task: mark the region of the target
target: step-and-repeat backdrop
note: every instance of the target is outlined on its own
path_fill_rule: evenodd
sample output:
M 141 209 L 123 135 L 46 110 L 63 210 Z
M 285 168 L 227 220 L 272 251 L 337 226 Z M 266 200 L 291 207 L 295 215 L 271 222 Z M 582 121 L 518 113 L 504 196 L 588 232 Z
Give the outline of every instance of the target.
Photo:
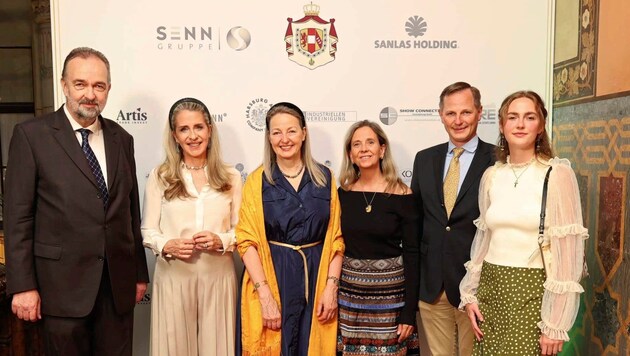
M 305 111 L 315 158 L 337 172 L 341 163 L 343 135 L 353 122 L 365 119 L 380 122 L 392 142 L 391 148 L 403 179 L 409 183 L 415 153 L 419 150 L 446 141 L 447 137 L 438 114 L 438 96 L 445 86 L 456 81 L 467 81 L 481 89 L 484 110 L 478 133 L 483 140 L 495 142 L 497 137 L 498 108 L 505 95 L 520 89 L 533 89 L 548 98 L 552 11 L 551 1 L 494 0 L 402 0 L 393 2 L 348 0 L 342 1 L 202 1 L 182 0 L 171 2 L 148 0 L 122 1 L 51 0 L 53 17 L 53 49 L 55 65 L 55 83 L 59 81 L 64 57 L 73 47 L 88 46 L 101 50 L 111 62 L 112 88 L 104 115 L 120 124 L 134 136 L 140 188 L 143 192 L 147 174 L 163 159 L 162 139 L 170 105 L 184 96 L 196 97 L 208 105 L 219 130 L 224 159 L 240 171 L 244 179 L 262 160 L 264 119 L 267 109 L 276 102 L 292 101 Z M 136 310 L 135 355 L 147 355 L 151 290 Z M 56 86 L 57 106 L 64 102 L 63 92 Z M 151 271 L 155 260 L 148 253 Z

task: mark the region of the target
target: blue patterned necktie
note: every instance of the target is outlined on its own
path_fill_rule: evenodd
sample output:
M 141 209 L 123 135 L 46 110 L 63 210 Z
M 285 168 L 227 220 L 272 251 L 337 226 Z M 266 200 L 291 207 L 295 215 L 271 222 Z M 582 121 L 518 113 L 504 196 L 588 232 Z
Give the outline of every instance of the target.
M 103 203 L 104 208 L 107 209 L 109 196 L 106 183 L 100 166 L 98 161 L 94 153 L 89 144 L 88 139 L 89 134 L 92 133 L 89 129 L 80 129 L 76 130 L 82 135 L 82 143 L 81 147 L 87 159 L 87 161 L 95 178 L 102 197 Z

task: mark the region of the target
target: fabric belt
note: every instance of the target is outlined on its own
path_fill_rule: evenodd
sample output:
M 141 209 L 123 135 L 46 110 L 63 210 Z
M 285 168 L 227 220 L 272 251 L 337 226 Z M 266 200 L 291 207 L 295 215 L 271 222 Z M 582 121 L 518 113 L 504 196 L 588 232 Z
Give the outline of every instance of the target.
M 273 245 L 285 247 L 290 248 L 300 254 L 303 260 L 304 265 L 305 285 L 305 294 L 306 302 L 308 305 L 309 297 L 309 277 L 307 262 L 306 257 L 302 249 L 313 247 L 323 243 L 323 240 L 315 242 L 302 245 L 295 245 L 274 241 L 269 240 L 268 242 Z

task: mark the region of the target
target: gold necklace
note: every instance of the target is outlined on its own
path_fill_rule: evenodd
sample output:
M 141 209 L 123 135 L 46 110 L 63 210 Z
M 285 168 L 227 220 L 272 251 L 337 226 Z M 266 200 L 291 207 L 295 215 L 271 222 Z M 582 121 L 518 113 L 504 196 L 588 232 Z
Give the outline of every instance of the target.
M 515 166 L 520 167 L 518 168 L 523 167 L 523 165 L 513 164 L 510 163 L 510 167 L 515 177 L 514 186 L 514 188 L 516 188 L 519 182 L 520 177 L 524 174 L 534 161 L 533 157 L 530 161 L 525 164 L 524 165 L 525 168 L 518 174 L 516 172 L 514 168 Z
M 374 192 L 372 197 L 369 203 L 368 202 L 366 197 L 365 192 L 362 192 L 366 205 L 365 210 L 367 213 L 371 213 L 372 209 L 372 203 L 374 199 L 377 192 Z
M 295 175 L 291 175 L 285 174 L 279 166 L 278 167 L 278 168 L 284 177 L 291 179 L 298 177 L 302 172 L 304 168 L 304 165 L 302 165 L 299 170 Z
M 203 169 L 207 167 L 207 162 L 200 166 L 190 166 L 185 163 L 184 164 L 185 168 L 188 170 L 194 170 L 194 171 Z

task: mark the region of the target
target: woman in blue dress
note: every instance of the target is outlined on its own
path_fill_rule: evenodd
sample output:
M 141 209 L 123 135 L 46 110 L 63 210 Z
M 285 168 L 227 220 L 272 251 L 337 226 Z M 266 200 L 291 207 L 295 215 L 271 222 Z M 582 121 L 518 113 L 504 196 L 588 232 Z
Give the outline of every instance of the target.
M 344 245 L 341 237 L 339 205 L 333 177 L 330 171 L 311 157 L 304 115 L 298 107 L 290 103 L 280 103 L 271 107 L 266 117 L 265 146 L 263 165 L 250 174 L 244 188 L 240 220 L 236 230 L 238 248 L 246 268 L 244 275 L 241 294 L 240 342 L 237 346 L 244 355 L 329 355 L 335 353 L 335 337 L 337 329 L 337 293 Z

